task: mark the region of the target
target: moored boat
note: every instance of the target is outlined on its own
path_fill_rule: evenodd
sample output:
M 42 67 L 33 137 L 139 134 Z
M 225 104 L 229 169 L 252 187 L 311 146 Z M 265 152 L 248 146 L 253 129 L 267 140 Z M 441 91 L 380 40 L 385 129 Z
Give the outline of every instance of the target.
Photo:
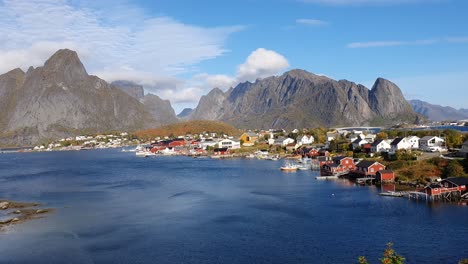
M 280 166 L 280 170 L 285 171 L 296 171 L 298 170 L 298 166 L 293 164 L 287 164 L 285 165 L 281 167 Z

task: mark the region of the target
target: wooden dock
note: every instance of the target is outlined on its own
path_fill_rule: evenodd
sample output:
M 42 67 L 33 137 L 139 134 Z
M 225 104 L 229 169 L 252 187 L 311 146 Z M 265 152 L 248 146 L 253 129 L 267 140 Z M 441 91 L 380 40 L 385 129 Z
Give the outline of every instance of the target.
M 356 183 L 359 184 L 367 184 L 369 181 L 369 184 L 372 184 L 373 181 L 375 181 L 375 178 L 371 177 L 365 177 L 361 178 L 356 178 Z

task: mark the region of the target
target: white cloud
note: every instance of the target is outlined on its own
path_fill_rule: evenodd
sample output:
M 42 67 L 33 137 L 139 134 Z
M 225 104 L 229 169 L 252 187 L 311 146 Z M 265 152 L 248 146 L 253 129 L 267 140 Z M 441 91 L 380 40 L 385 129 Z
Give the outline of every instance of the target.
M 223 55 L 227 51 L 224 47 L 224 43 L 227 37 L 234 32 L 241 30 L 242 26 L 220 27 L 208 28 L 185 24 L 169 17 L 150 17 L 137 7 L 129 6 L 121 7 L 110 5 L 105 14 L 95 9 L 84 7 L 87 2 L 80 2 L 79 6 L 66 0 L 43 0 L 39 1 L 13 0 L 0 1 L 0 71 L 6 71 L 17 67 L 26 68 L 31 65 L 39 66 L 59 48 L 70 48 L 76 50 L 90 73 L 106 72 L 110 75 L 120 73 L 122 68 L 128 67 L 142 75 L 172 75 L 189 70 L 191 66 L 203 61 Z
M 405 41 L 382 41 L 360 42 L 354 42 L 347 45 L 348 48 L 364 48 L 383 47 L 401 46 L 418 45 L 429 45 L 437 43 L 440 40 L 433 39 L 429 39 L 427 40 Z
M 302 18 L 300 19 L 296 19 L 296 23 L 299 24 L 310 26 L 321 26 L 328 25 L 328 22 L 322 20 L 314 19 L 310 19 Z
M 282 70 L 283 70 L 290 66 L 286 58 L 280 54 L 274 51 L 261 48 L 259 48 L 250 54 L 245 62 L 238 67 L 236 79 L 240 82 L 245 81 L 253 81 L 258 78 L 262 78 L 276 74 Z
M 468 37 L 454 37 L 450 38 L 447 38 L 447 41 L 450 43 L 468 43 Z

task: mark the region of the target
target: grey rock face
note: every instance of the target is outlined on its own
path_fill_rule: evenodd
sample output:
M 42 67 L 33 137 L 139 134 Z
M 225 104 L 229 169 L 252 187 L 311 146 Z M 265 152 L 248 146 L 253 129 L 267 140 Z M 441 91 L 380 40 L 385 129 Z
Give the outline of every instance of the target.
M 409 100 L 411 105 L 416 112 L 421 114 L 433 121 L 438 121 L 457 120 L 468 119 L 468 111 L 465 112 L 466 109 L 462 109 L 458 110 L 454 108 L 431 104 L 420 100 Z
M 293 70 L 276 77 L 269 77 L 252 83 L 246 82 L 240 84 L 224 93 L 218 89 L 213 90 L 201 99 L 199 104 L 190 117 L 192 119 L 204 119 L 225 121 L 241 128 L 289 128 L 296 127 L 364 125 L 376 124 L 380 125 L 405 121 L 414 122 L 417 116 L 406 101 L 398 87 L 389 81 L 382 79 L 378 79 L 372 90 L 360 85 L 345 80 L 337 81 L 300 70 Z
M 202 96 L 200 100 L 199 104 L 190 115 L 189 119 L 194 120 L 220 120 L 224 113 L 224 108 L 223 103 L 226 98 L 224 92 L 218 88 L 215 88 L 209 92 L 206 96 Z
M 119 80 L 111 83 L 111 85 L 112 85 L 120 89 L 129 95 L 133 97 L 138 100 L 139 100 L 143 99 L 144 95 L 144 87 L 133 82 L 124 80 Z
M 156 126 L 162 124 L 153 117 L 139 101 L 95 76 L 88 75 L 76 53 L 70 50 L 59 50 L 43 66 L 35 69 L 30 68 L 26 74 L 18 69 L 0 76 L 1 107 L 7 110 L 0 114 L 2 125 L 0 144 L 23 145 L 34 144 L 43 139 L 53 139 L 81 133 L 95 133 L 113 130 L 132 130 Z
M 141 100 L 146 109 L 161 125 L 165 125 L 178 122 L 175 112 L 170 103 L 171 102 L 167 100 L 163 100 L 156 95 L 152 94 L 146 94 Z
M 181 119 L 184 119 L 188 118 L 193 111 L 193 109 L 191 108 L 185 108 L 176 116 Z
M 173 123 L 178 122 L 178 120 L 176 116 L 173 108 L 168 100 L 163 100 L 159 97 L 157 95 L 151 94 L 144 95 L 144 90 L 143 86 L 137 84 L 131 81 L 121 80 L 112 82 L 111 85 L 123 91 L 134 98 L 140 101 L 144 105 L 146 110 L 152 115 L 155 120 L 157 120 L 159 125 L 165 125 Z

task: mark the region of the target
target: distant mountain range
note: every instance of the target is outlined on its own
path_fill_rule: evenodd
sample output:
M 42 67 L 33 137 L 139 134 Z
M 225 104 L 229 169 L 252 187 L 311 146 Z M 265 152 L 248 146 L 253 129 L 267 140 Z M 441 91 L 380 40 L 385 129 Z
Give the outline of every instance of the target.
M 362 85 L 344 80 L 338 81 L 301 70 L 291 70 L 280 76 L 274 76 L 252 82 L 241 83 L 225 92 L 216 88 L 200 99 L 198 106 L 194 109 L 184 109 L 177 117 L 169 101 L 152 94 L 145 94 L 142 86 L 129 81 L 116 81 L 110 84 L 99 78 L 87 73 L 76 52 L 65 49 L 58 51 L 45 62 L 44 66 L 36 68 L 30 67 L 26 73 L 20 69 L 15 69 L 0 76 L 0 145 L 31 145 L 47 139 L 53 139 L 86 133 L 98 133 L 115 130 L 135 131 L 175 123 L 181 119 L 188 120 L 208 120 L 221 121 L 242 128 L 293 128 L 323 126 L 393 125 L 401 122 L 416 123 L 425 118 L 415 112 L 396 85 L 386 79 L 378 78 L 370 90 Z
M 433 121 L 450 121 L 468 119 L 468 109 L 457 109 L 450 107 L 431 104 L 420 100 L 409 100 L 410 103 L 415 111 L 423 115 L 429 119 Z
M 418 122 L 423 118 L 413 111 L 412 107 L 405 99 L 400 89 L 393 83 L 379 77 L 370 90 L 364 86 L 345 80 L 336 81 L 327 77 L 317 75 L 298 69 L 289 71 L 278 77 L 274 76 L 252 82 L 241 83 L 225 92 L 216 88 L 201 98 L 199 105 L 189 114 L 188 119 L 202 119 L 223 121 L 234 125 L 240 128 L 283 128 L 323 126 L 391 125 L 404 122 L 413 123 Z
M 142 94 L 137 92 L 131 96 L 129 91 L 124 91 L 95 76 L 88 75 L 76 52 L 66 49 L 58 51 L 45 62 L 44 66 L 36 68 L 30 67 L 26 73 L 18 68 L 0 76 L 0 145 L 31 145 L 46 139 L 53 139 L 81 133 L 95 133 L 113 130 L 133 130 L 153 127 L 177 120 L 170 104 L 153 95 L 148 97 L 139 98 Z M 168 112 L 167 117 L 161 118 L 163 111 Z

